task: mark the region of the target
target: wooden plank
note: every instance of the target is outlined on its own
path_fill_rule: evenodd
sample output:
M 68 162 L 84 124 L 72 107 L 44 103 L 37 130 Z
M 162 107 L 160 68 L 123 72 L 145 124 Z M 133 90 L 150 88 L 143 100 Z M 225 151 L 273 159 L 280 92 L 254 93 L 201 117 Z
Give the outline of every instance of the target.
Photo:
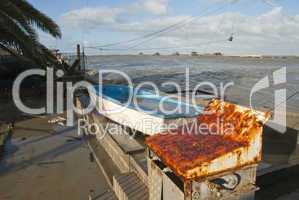
M 134 139 L 126 138 L 122 137 L 123 141 L 120 143 L 124 144 L 126 141 L 131 144 L 130 148 L 130 152 L 125 152 L 122 147 L 112 136 L 112 135 L 108 133 L 109 131 L 106 133 L 101 132 L 97 137 L 98 140 L 101 145 L 109 155 L 112 160 L 122 173 L 129 172 L 135 172 L 138 176 L 143 182 L 143 183 L 147 185 L 147 169 L 144 169 L 144 166 L 141 166 L 140 163 L 135 160 L 135 155 L 143 154 L 142 159 L 146 159 L 144 151 L 145 151 L 144 147 L 140 144 Z M 113 124 L 114 122 L 110 121 L 103 116 L 99 114 L 91 113 L 89 117 L 94 122 L 105 126 L 105 123 Z M 119 136 L 123 134 L 118 132 Z M 121 129 L 113 129 L 116 130 L 123 130 Z
M 114 192 L 110 190 L 105 192 L 104 193 L 99 195 L 100 196 L 92 197 L 92 199 L 103 200 L 117 200 L 117 198 Z
M 109 155 L 115 164 L 120 170 L 121 172 L 126 173 L 124 172 L 129 172 L 130 168 L 129 163 L 129 155 L 124 153 L 120 147 L 118 145 L 112 138 L 110 135 L 111 134 L 104 134 L 106 135 L 102 138 L 98 138 L 98 142 L 99 141 L 101 145 Z
M 118 176 L 114 176 L 113 179 L 114 189 L 117 196 L 119 200 L 147 200 L 148 198 L 148 189 L 136 175 L 135 173 L 125 173 Z
M 99 141 L 101 145 L 109 155 L 115 164 L 120 170 L 120 171 L 124 173 L 127 172 L 135 172 L 142 181 L 143 183 L 147 185 L 147 175 L 146 171 L 144 171 L 143 167 L 135 160 L 134 155 L 128 154 L 126 154 L 118 144 L 112 138 L 110 134 L 106 134 L 104 138 L 99 139 Z M 145 157 L 145 152 L 144 154 L 144 159 Z
M 146 186 L 148 186 L 148 181 L 147 166 L 144 169 L 143 163 L 140 163 L 140 160 L 137 160 L 135 155 L 130 155 L 130 163 L 132 167 L 130 169 L 137 174 L 137 175 Z M 145 165 L 147 165 L 147 160 L 146 159 L 145 152 L 137 154 L 137 155 L 141 155 L 144 159 L 145 161 Z
M 146 150 L 145 149 L 145 147 L 143 146 L 134 139 L 132 135 L 131 137 L 129 134 L 130 133 L 121 127 L 123 126 L 116 124 L 113 125 L 116 126 L 109 130 L 109 132 L 111 135 L 111 136 L 118 144 L 126 154 L 138 152 Z M 119 132 L 116 132 L 117 131 Z
M 145 151 L 143 152 L 137 153 L 132 155 L 133 159 L 134 157 L 135 162 L 137 162 L 138 166 L 141 167 L 142 170 L 147 173 L 148 169 L 147 168 L 147 162 L 146 153 Z
M 87 144 L 90 150 L 93 155 L 98 166 L 103 174 L 106 181 L 111 189 L 113 188 L 112 183 L 102 164 L 98 158 L 93 148 L 90 144 L 88 140 L 87 143 Z

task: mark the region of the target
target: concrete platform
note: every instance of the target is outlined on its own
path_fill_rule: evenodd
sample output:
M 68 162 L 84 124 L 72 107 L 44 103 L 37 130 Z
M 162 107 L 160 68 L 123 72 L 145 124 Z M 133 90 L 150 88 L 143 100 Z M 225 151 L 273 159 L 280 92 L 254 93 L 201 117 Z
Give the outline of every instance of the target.
M 75 200 L 88 199 L 88 196 L 91 192 L 94 197 L 104 193 L 110 189 L 103 175 L 99 170 L 95 162 L 89 161 L 89 150 L 83 140 L 77 137 L 77 133 L 75 128 L 62 128 L 58 131 L 49 133 L 35 131 L 34 136 L 26 137 L 16 137 L 10 141 L 5 155 L 0 164 L 0 199 L 3 200 L 25 199 L 36 200 L 70 199 Z M 31 127 L 34 128 L 34 123 Z

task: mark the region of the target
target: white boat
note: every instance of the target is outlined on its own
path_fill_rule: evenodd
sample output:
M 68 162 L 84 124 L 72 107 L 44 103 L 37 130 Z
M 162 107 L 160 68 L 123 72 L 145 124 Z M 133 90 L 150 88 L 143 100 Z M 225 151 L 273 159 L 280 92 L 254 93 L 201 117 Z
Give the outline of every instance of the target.
M 148 135 L 153 135 L 157 133 L 161 133 L 170 128 L 178 128 L 174 126 L 180 126 L 186 123 L 190 123 L 192 120 L 196 120 L 196 117 L 203 111 L 203 107 L 196 106 L 170 98 L 171 97 L 157 95 L 153 91 L 149 90 L 141 89 L 137 91 L 135 88 L 123 85 L 103 84 L 105 85 L 95 85 L 94 87 L 96 92 L 91 94 L 91 99 L 96 105 L 98 112 L 113 121 L 125 126 L 129 127 L 134 130 L 136 130 Z

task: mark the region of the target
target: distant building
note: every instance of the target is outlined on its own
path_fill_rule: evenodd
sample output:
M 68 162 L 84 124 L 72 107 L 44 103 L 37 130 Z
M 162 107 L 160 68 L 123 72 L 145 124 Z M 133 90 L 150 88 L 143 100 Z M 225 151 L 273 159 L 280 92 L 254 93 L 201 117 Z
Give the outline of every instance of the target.
M 269 55 L 263 55 L 262 58 L 273 58 L 273 56 Z
M 198 53 L 194 51 L 195 52 L 191 52 L 191 56 L 198 56 Z
M 179 56 L 181 54 L 178 52 L 176 52 L 171 55 L 175 56 Z
M 222 56 L 222 53 L 220 52 L 215 52 L 214 55 L 217 56 Z
M 240 55 L 240 57 L 247 58 L 262 58 L 262 55 L 255 55 L 251 54 L 253 55 Z

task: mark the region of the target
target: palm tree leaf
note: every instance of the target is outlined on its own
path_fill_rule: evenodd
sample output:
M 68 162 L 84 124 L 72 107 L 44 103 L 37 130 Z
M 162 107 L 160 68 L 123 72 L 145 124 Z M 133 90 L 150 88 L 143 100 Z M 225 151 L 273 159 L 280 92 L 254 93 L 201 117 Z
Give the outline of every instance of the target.
M 19 26 L 19 27 L 23 29 L 29 34 L 36 39 L 38 38 L 36 32 L 28 22 L 26 18 L 18 7 L 13 4 L 10 0 L 2 0 L 2 4 L 0 7 L 0 12 L 15 21 Z
M 4 15 L 0 13 L 0 40 L 2 44 L 4 44 L 12 46 L 21 52 L 22 55 L 30 59 L 36 63 L 37 64 L 42 66 L 43 68 L 48 62 L 48 60 L 52 62 L 54 61 L 50 58 L 49 52 L 48 52 L 44 49 L 47 49 L 36 40 L 25 33 L 18 25 L 14 23 L 14 21 Z
M 59 28 L 57 24 L 45 15 L 33 7 L 31 4 L 24 0 L 1 0 L 0 13 L 0 49 L 3 49 L 9 52 L 13 55 L 19 57 L 17 58 L 23 57 L 21 58 L 29 59 L 42 67 L 45 67 L 50 64 L 57 64 L 57 60 L 50 50 L 38 41 L 38 36 L 35 31 L 34 27 L 38 28 L 47 33 L 57 38 L 61 38 L 61 33 Z
M 59 27 L 54 21 L 38 10 L 34 8 L 31 4 L 24 0 L 10 0 L 12 3 L 20 9 L 25 17 L 26 17 L 30 24 L 34 25 L 41 30 L 50 34 L 54 37 L 57 38 L 61 38 L 61 32 Z
M 28 46 L 33 47 L 37 42 L 36 38 L 33 37 L 25 32 L 22 26 L 18 25 L 14 20 L 2 13 L 0 13 L 0 28 L 4 33 L 8 33 L 15 37 L 17 41 L 24 43 L 24 45 Z

